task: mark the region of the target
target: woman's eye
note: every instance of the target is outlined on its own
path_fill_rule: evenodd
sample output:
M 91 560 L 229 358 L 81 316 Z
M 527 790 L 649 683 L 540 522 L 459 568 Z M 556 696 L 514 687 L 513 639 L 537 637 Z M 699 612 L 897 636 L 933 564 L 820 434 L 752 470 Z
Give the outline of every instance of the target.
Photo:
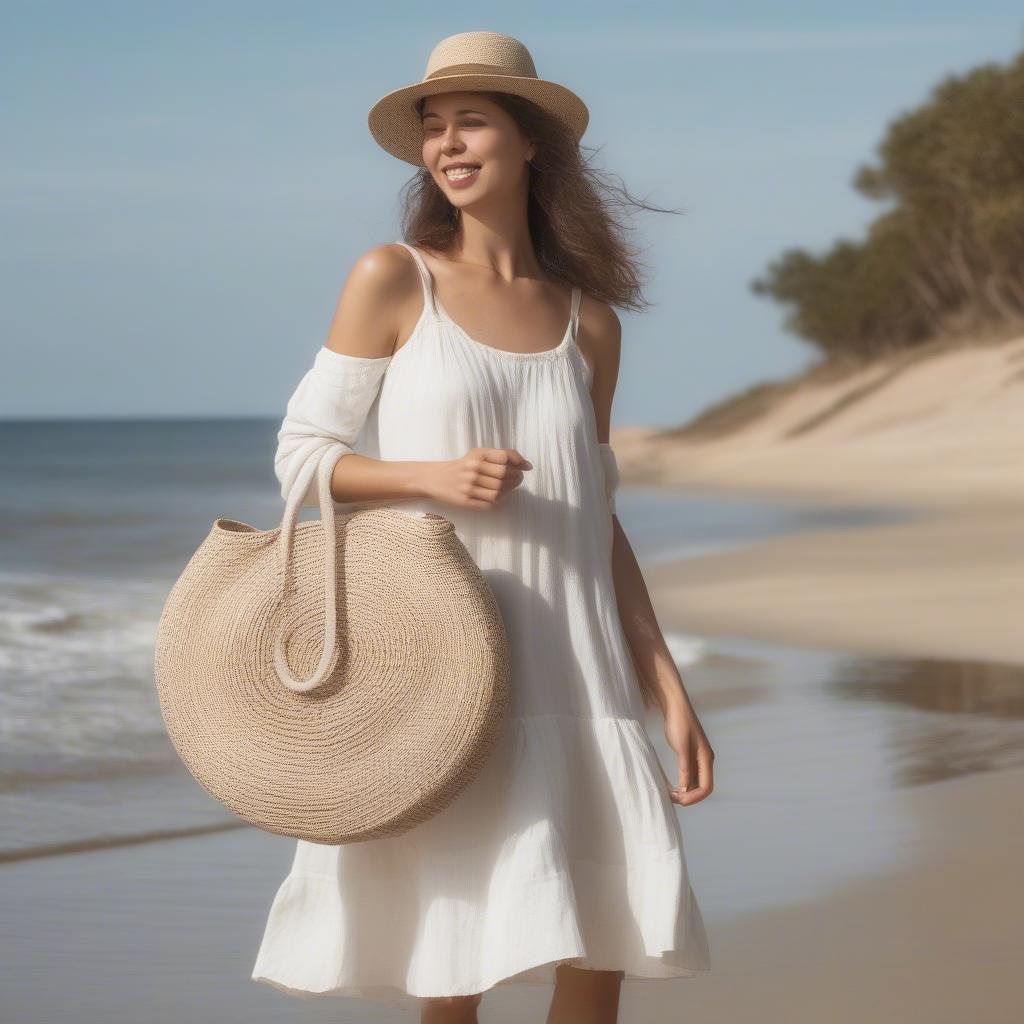
M 476 119 L 471 119 L 461 122 L 465 126 L 480 126 L 484 123 Z M 424 131 L 428 133 L 434 131 L 441 130 L 441 126 L 437 125 L 432 125 L 424 127 Z

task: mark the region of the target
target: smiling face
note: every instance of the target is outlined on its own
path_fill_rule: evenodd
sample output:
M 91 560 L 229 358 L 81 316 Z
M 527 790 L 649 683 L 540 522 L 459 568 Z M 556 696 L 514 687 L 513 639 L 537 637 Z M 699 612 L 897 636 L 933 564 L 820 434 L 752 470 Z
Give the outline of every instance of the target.
M 463 207 L 499 195 L 516 193 L 525 186 L 527 171 L 526 164 L 536 149 L 521 133 L 515 120 L 502 108 L 479 92 L 449 92 L 426 97 L 422 109 L 423 142 L 422 159 L 439 187 L 454 206 Z

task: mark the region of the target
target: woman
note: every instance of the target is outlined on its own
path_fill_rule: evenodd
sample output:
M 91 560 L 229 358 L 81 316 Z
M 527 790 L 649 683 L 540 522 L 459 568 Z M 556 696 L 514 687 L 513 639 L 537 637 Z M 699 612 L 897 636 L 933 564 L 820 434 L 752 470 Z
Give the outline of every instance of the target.
M 419 167 L 403 242 L 377 246 L 358 259 L 345 285 L 327 341 L 288 404 L 275 462 L 283 497 L 321 445 L 344 443 L 331 480 L 332 496 L 345 507 L 391 504 L 448 516 L 496 594 L 508 636 L 513 674 L 507 729 L 483 769 L 444 811 L 399 837 L 334 847 L 299 842 L 291 872 L 277 892 L 252 977 L 292 993 L 349 995 L 420 1006 L 423 1021 L 474 1021 L 484 990 L 508 982 L 556 983 L 548 1023 L 600 1024 L 616 1019 L 621 979 L 689 976 L 710 968 L 707 935 L 689 882 L 674 803 L 692 805 L 711 793 L 713 754 L 659 630 L 636 559 L 613 511 L 617 471 L 607 435 L 619 360 L 620 324 L 611 304 L 637 307 L 637 273 L 578 148 L 588 111 L 568 89 L 539 79 L 524 45 L 499 33 L 471 32 L 450 37 L 434 47 L 423 82 L 388 94 L 370 112 L 371 131 L 386 151 Z M 641 724 L 645 709 L 657 705 L 680 768 L 673 788 Z

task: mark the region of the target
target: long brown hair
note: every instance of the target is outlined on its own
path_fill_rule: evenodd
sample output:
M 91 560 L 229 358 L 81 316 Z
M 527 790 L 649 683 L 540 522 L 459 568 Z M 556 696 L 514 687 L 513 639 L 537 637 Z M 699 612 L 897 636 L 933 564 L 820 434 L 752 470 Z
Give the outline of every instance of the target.
M 612 306 L 641 312 L 650 305 L 642 294 L 640 250 L 629 241 L 625 224 L 616 213 L 629 206 L 650 211 L 674 213 L 630 196 L 624 185 L 613 184 L 609 175 L 590 166 L 582 151 L 590 148 L 577 143 L 561 121 L 531 101 L 509 93 L 485 91 L 481 93 L 501 107 L 515 120 L 523 134 L 538 144 L 529 171 L 528 225 L 536 256 L 545 273 L 553 280 L 580 286 L 583 291 Z M 458 235 L 458 211 L 437 185 L 428 169 L 422 166 L 403 188 L 402 236 L 405 241 L 438 252 L 448 252 Z M 416 107 L 422 113 L 423 97 Z

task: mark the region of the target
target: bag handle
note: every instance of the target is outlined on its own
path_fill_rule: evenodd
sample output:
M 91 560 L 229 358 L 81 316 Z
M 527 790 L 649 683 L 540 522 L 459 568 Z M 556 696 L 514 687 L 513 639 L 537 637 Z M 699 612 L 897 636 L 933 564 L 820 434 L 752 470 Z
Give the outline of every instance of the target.
M 320 514 L 324 546 L 324 645 L 319 663 L 307 680 L 298 680 L 289 670 L 285 653 L 283 629 L 276 630 L 274 650 L 275 669 L 279 681 L 291 691 L 300 693 L 312 691 L 323 684 L 330 674 L 336 646 L 336 531 L 335 508 L 330 485 L 334 467 L 342 454 L 352 450 L 341 443 L 325 446 L 319 456 L 307 460 L 289 492 L 277 542 L 279 582 L 281 605 L 287 596 L 293 537 L 301 502 L 315 473 L 317 477 Z

